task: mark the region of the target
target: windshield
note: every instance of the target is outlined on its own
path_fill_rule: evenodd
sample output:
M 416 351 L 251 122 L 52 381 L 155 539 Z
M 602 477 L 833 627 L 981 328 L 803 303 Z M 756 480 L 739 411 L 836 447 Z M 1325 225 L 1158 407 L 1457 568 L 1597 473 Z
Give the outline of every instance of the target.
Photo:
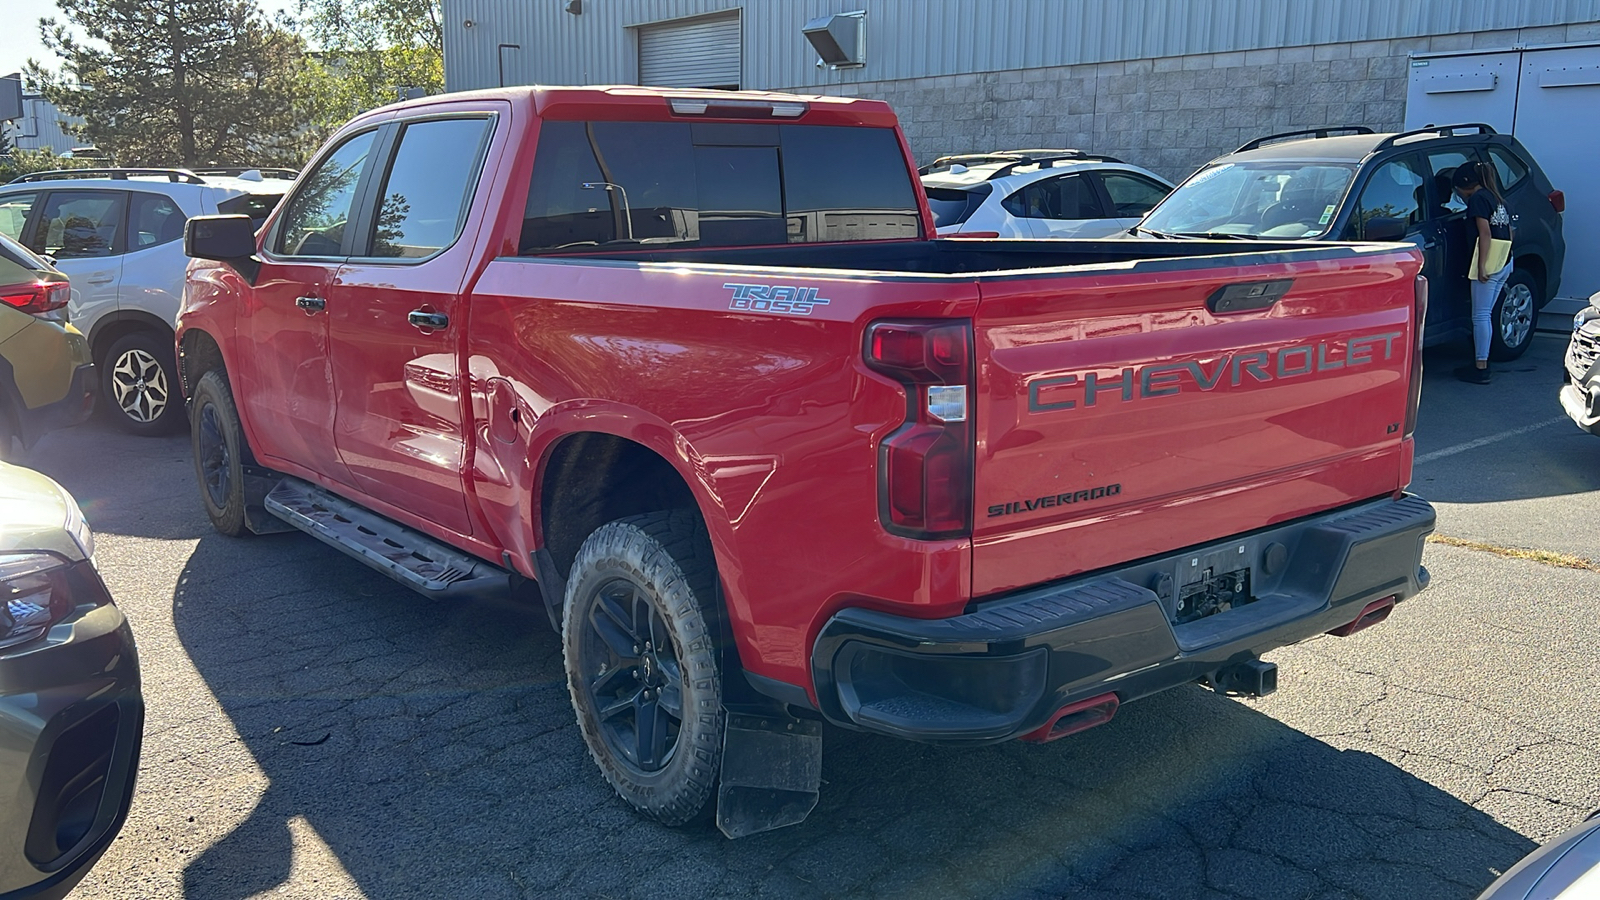
M 1139 228 L 1167 234 L 1220 234 L 1283 239 L 1313 238 L 1324 234 L 1331 225 L 1356 169 L 1352 163 L 1273 161 L 1231 162 L 1208 166 L 1176 189 L 1148 214 Z

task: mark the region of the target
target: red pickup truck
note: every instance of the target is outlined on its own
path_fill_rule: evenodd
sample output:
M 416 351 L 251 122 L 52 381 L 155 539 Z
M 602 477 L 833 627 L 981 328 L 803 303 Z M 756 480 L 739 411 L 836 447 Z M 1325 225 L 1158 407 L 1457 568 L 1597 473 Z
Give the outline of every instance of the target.
M 1267 694 L 1277 677 L 1261 653 L 1326 632 L 1346 634 L 1377 622 L 1428 583 L 1419 559 L 1434 511 L 1408 493 L 1421 371 L 1418 347 L 1426 288 L 1412 247 L 1228 241 L 940 241 L 891 109 L 871 100 L 622 88 L 524 88 L 430 98 L 366 113 L 334 135 L 258 235 L 246 217 L 199 217 L 185 236 L 192 262 L 177 341 L 203 503 L 217 529 L 232 536 L 296 526 L 433 597 L 540 596 L 561 633 L 570 690 L 584 740 L 606 778 L 634 807 L 670 825 L 711 813 L 730 836 L 800 821 L 817 801 L 822 722 L 916 740 L 961 743 L 1054 739 L 1109 720 L 1121 703 L 1196 680 L 1226 693 Z

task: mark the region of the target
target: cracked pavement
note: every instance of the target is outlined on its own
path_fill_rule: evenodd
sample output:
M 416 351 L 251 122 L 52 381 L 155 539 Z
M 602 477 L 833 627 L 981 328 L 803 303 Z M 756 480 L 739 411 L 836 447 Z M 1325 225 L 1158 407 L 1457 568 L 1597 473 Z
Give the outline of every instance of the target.
M 1276 653 L 1282 687 L 1267 699 L 1240 702 L 1191 686 L 1126 705 L 1111 724 L 1056 743 L 952 750 L 827 729 L 821 803 L 804 825 L 731 843 L 709 828 L 665 829 L 640 819 L 615 798 L 585 754 L 563 685 L 558 644 L 539 611 L 488 605 L 432 605 L 370 570 L 299 534 L 236 541 L 212 534 L 197 501 L 186 438 L 131 439 L 98 422 L 48 437 L 30 460 L 76 493 L 98 535 L 98 564 L 139 640 L 149 714 L 138 796 L 122 835 L 72 898 L 461 898 L 693 896 L 765 897 L 1470 898 L 1533 847 L 1600 807 L 1599 574 L 1435 544 L 1426 554 L 1434 585 L 1379 626 L 1346 639 L 1323 637 Z M 1421 465 L 1414 488 L 1440 505 L 1441 533 L 1600 558 L 1600 541 L 1585 527 L 1600 504 L 1600 441 L 1561 423 Z M 1561 341 L 1541 337 L 1529 357 L 1486 389 L 1430 378 L 1419 436 L 1420 454 L 1556 416 Z M 1429 370 L 1448 374 L 1453 355 L 1432 354 Z

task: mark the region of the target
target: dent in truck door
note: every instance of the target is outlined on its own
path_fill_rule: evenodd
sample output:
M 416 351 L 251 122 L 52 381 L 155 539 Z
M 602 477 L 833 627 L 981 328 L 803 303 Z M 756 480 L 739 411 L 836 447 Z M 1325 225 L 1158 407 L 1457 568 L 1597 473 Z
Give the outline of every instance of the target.
M 486 114 L 401 122 L 392 127 L 396 135 L 376 180 L 380 186 L 366 202 L 357 252 L 343 271 L 330 299 L 331 352 L 338 407 L 334 442 L 358 489 L 462 535 L 473 531 L 465 499 L 464 465 L 466 443 L 464 402 L 457 355 L 465 314 L 459 293 L 476 251 L 471 240 L 459 240 L 467 221 L 493 118 Z
M 348 252 L 347 226 L 369 166 L 378 131 L 368 131 L 349 138 L 323 157 L 301 183 L 267 238 L 252 299 L 239 314 L 239 332 L 256 351 L 245 355 L 240 368 L 246 384 L 236 393 L 253 428 L 253 444 L 262 461 L 285 460 L 347 484 L 352 478 L 340 462 L 333 443 L 334 391 L 328 351 L 328 303 Z

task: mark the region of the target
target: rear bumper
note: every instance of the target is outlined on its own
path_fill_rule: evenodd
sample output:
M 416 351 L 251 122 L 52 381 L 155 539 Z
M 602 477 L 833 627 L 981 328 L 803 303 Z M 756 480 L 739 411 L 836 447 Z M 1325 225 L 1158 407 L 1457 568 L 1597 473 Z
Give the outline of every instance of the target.
M 1214 675 L 1219 669 L 1351 623 L 1373 602 L 1411 597 L 1426 587 L 1429 575 L 1420 565 L 1424 539 L 1434 528 L 1435 514 L 1428 502 L 1410 495 L 1367 503 L 1161 557 L 978 603 L 970 613 L 949 619 L 918 620 L 860 608 L 841 610 L 823 627 L 813 650 L 812 667 L 820 711 L 841 726 L 929 742 L 992 743 L 1022 736 L 1045 726 L 1061 709 L 1112 693 L 1120 703 Z M 1184 588 L 1208 570 L 1218 574 L 1248 570 L 1256 600 L 1195 621 L 1173 625 Z
M 8 799 L 0 805 L 0 900 L 54 900 L 65 896 L 102 855 L 120 831 L 130 808 L 142 740 L 144 711 L 136 651 L 127 621 L 105 595 L 103 584 L 88 561 L 73 566 L 72 583 L 86 593 L 98 591 L 104 603 L 75 592 L 81 614 L 57 625 L 41 640 L 0 654 L 0 796 Z
M 60 400 L 31 409 L 20 409 L 19 423 L 24 443 L 30 446 L 46 433 L 79 424 L 86 420 L 93 411 L 95 378 L 93 364 L 84 364 L 75 368 L 68 391 Z

